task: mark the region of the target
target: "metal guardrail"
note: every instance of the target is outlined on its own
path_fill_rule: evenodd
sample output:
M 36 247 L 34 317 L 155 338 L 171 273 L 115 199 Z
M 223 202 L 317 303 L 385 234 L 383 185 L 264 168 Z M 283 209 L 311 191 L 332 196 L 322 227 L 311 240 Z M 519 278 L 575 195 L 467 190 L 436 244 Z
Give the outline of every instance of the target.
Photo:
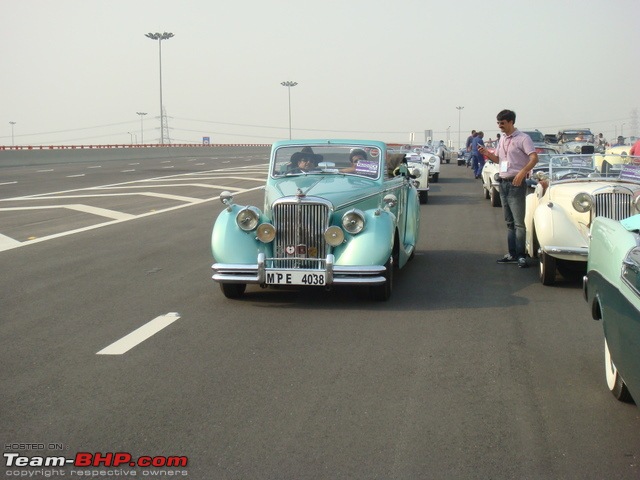
M 200 148 L 233 147 L 269 147 L 271 144 L 185 144 L 111 144 L 107 145 L 31 145 L 9 146 L 0 145 L 0 150 L 89 150 L 112 149 L 134 149 L 157 148 L 175 148 L 179 147 Z

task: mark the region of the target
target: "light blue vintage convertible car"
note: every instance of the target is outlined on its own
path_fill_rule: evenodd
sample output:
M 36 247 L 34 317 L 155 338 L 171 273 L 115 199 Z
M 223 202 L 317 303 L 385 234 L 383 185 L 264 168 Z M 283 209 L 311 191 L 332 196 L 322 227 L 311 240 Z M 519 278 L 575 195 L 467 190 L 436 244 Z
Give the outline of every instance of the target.
M 404 160 L 404 154 L 390 154 L 385 143 L 373 141 L 341 140 L 280 141 L 273 145 L 263 207 L 235 204 L 230 193 L 224 191 L 219 198 L 226 206 L 217 219 L 212 230 L 213 279 L 220 284 L 223 294 L 230 299 L 243 296 L 247 283 L 265 287 L 275 285 L 329 287 L 336 285 L 355 285 L 368 287 L 374 300 L 388 300 L 392 290 L 394 268 L 402 268 L 414 255 L 418 239 L 420 214 L 418 194 L 414 181 L 415 171 L 410 172 Z
M 583 281 L 584 293 L 594 319 L 602 321 L 605 340 L 605 358 L 606 378 L 609 389 L 617 399 L 624 401 L 640 401 L 640 215 L 637 215 L 618 221 L 602 217 L 595 218 L 592 226 L 587 273 Z

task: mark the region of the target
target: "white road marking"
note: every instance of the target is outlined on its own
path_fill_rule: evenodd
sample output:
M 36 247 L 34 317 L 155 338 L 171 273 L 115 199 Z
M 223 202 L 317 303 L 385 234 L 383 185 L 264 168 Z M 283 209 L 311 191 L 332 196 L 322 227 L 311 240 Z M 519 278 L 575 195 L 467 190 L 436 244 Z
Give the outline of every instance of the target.
M 42 210 L 49 209 L 55 209 L 64 208 L 83 212 L 117 220 L 127 220 L 135 218 L 137 217 L 135 215 L 129 214 L 107 209 L 80 204 L 68 204 L 64 205 L 33 206 L 23 207 L 10 207 L 0 208 L 0 211 Z
M 133 219 L 122 219 L 118 220 L 115 220 L 67 231 L 62 232 L 38 238 L 31 239 L 12 246 L 4 246 L 0 244 L 0 251 L 7 250 L 18 247 L 23 247 L 29 245 L 67 236 L 88 231 L 131 220 Z M 146 217 L 159 214 L 213 201 L 214 200 L 219 200 L 219 196 L 211 197 L 210 198 L 202 199 L 192 203 L 187 203 L 155 211 L 149 212 L 135 216 L 134 219 Z M 264 188 L 264 186 L 260 186 L 249 189 L 238 191 L 238 194 L 259 190 Z M 0 208 L 0 211 L 9 210 L 9 208 Z M 40 207 L 32 207 L 36 208 Z
M 127 173 L 137 171 L 134 169 L 130 169 L 126 170 L 122 170 L 121 173 Z
M 68 175 L 67 178 L 83 177 L 86 175 L 84 174 L 77 174 L 73 175 Z
M 154 319 L 130 333 L 124 337 L 108 346 L 96 353 L 98 355 L 119 355 L 123 354 L 149 338 L 168 326 L 180 318 L 179 314 L 175 312 L 170 312 Z
M 42 173 L 55 171 L 52 169 L 47 169 L 45 170 L 37 170 L 36 173 Z
M 7 236 L 0 234 L 0 251 L 15 248 L 19 246 L 21 242 Z
M 12 182 L 8 182 L 0 183 L 0 185 L 4 185 L 17 184 L 17 181 L 10 181 Z
M 93 169 L 102 168 L 101 166 L 90 166 L 86 168 L 90 169 Z

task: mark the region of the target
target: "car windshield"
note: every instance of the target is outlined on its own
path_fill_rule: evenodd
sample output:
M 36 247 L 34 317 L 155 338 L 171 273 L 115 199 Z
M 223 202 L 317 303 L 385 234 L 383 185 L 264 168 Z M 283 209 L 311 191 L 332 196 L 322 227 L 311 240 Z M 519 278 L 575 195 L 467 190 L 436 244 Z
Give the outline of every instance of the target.
M 533 142 L 542 143 L 544 143 L 545 139 L 544 138 L 544 134 L 538 131 L 525 131 L 523 132 L 530 136 Z
M 600 180 L 604 178 L 611 179 L 622 179 L 640 182 L 640 157 L 609 154 L 605 155 L 599 154 L 591 154 L 587 155 L 554 155 L 549 157 L 549 177 L 551 181 Z
M 275 158 L 272 164 L 272 177 L 279 177 L 297 175 L 342 175 L 346 174 L 360 176 L 372 179 L 378 178 L 380 174 L 381 151 L 378 147 L 362 145 L 332 145 L 322 144 L 310 146 L 288 146 L 280 147 L 275 153 Z
M 594 135 L 589 132 L 575 131 L 570 131 L 566 132 L 563 132 L 559 139 L 562 143 L 575 142 L 579 142 L 594 143 Z

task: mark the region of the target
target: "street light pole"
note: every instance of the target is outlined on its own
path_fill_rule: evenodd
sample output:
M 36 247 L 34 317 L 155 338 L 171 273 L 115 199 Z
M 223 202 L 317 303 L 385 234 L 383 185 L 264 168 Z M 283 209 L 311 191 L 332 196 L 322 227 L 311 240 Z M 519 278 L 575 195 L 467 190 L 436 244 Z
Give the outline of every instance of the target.
M 461 146 L 461 136 L 460 138 L 461 130 L 461 112 L 464 108 L 464 106 L 457 106 L 456 109 L 458 110 L 459 114 L 459 119 L 458 138 L 458 147 L 460 150 Z
M 144 115 L 147 115 L 147 112 L 135 112 L 140 116 L 141 124 L 141 144 L 144 144 L 143 127 L 143 121 Z
M 10 121 L 11 129 L 12 146 L 15 146 L 14 137 L 14 125 L 17 123 L 14 121 Z
M 164 143 L 164 116 L 163 112 L 162 91 L 162 63 L 161 44 L 162 40 L 167 40 L 173 37 L 174 35 L 173 33 L 169 32 L 160 33 L 156 32 L 157 33 L 148 33 L 144 35 L 153 40 L 158 40 L 159 50 L 159 64 L 160 92 L 160 110 L 161 132 L 161 137 L 160 142 L 162 146 Z
M 287 87 L 288 91 L 288 97 L 289 119 L 289 139 L 291 140 L 292 137 L 291 132 L 291 100 L 290 93 L 291 87 L 297 86 L 297 82 L 291 81 L 285 81 L 280 83 L 282 84 L 280 85 Z

